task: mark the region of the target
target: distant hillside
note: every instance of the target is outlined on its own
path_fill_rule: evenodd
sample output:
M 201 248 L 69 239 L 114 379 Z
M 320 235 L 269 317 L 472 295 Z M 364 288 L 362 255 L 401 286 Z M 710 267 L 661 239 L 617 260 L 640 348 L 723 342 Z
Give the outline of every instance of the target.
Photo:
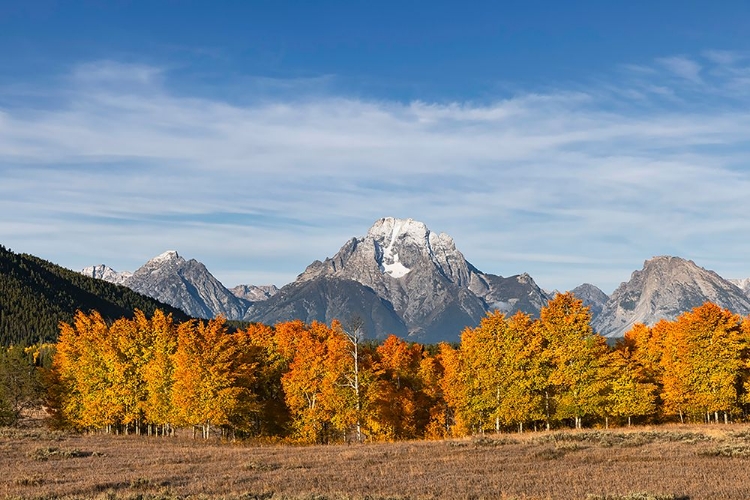
M 182 321 L 189 319 L 185 313 L 172 307 L 137 293 L 127 288 L 89 277 L 27 254 L 16 254 L 0 245 L 0 345 L 22 342 L 53 341 L 57 338 L 59 321 L 71 322 L 76 310 L 90 311 L 95 310 L 101 313 L 105 318 L 113 320 L 122 317 L 131 317 L 136 308 L 150 316 L 156 308 L 172 314 L 175 320 Z

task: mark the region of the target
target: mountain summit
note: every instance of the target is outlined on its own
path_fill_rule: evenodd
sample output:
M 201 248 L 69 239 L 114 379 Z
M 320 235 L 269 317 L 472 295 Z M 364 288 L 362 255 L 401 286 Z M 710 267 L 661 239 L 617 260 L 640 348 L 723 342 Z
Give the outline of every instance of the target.
M 425 342 L 457 339 L 463 327 L 476 325 L 489 309 L 499 309 L 505 312 L 520 310 L 536 315 L 548 298 L 527 274 L 505 278 L 480 272 L 466 260 L 449 235 L 433 233 L 420 221 L 388 217 L 377 220 L 364 237 L 350 239 L 334 256 L 323 261 L 315 261 L 292 283 L 264 302 L 253 306 L 245 319 L 270 323 L 292 319 L 327 321 L 357 317 L 364 321 L 369 335 L 378 337 L 393 333 Z
M 698 266 L 692 261 L 677 257 L 659 256 L 646 261 L 642 270 L 633 272 L 630 280 L 620 285 L 613 293 L 592 325 L 596 331 L 607 337 L 621 337 L 636 323 L 652 325 L 661 319 L 672 320 L 682 313 L 709 301 L 739 314 L 745 315 L 750 314 L 750 300 L 738 286 L 724 279 L 714 272 Z
M 247 302 L 237 297 L 225 288 L 207 269 L 202 263 L 194 259 L 186 260 L 175 251 L 167 251 L 153 258 L 136 271 L 123 284 L 135 291 L 180 308 L 192 316 L 202 318 L 212 318 L 218 315 L 222 315 L 230 319 L 242 318 L 249 306 Z

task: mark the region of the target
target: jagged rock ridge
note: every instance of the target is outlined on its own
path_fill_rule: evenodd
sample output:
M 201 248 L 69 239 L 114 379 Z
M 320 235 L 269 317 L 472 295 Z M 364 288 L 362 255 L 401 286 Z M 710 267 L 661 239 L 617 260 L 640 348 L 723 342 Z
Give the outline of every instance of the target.
M 595 320 L 601 313 L 609 298 L 601 289 L 592 284 L 585 283 L 571 290 L 571 291 L 577 298 L 583 301 L 584 305 L 589 307 L 591 312 L 592 320 Z
M 194 259 L 185 260 L 174 251 L 168 251 L 150 260 L 135 272 L 123 283 L 135 291 L 150 296 L 181 309 L 194 317 L 209 318 L 222 315 L 230 319 L 242 318 L 250 305 L 247 301 L 237 297 L 227 290 L 206 268 L 203 264 Z
M 80 271 L 83 275 L 94 278 L 103 280 L 112 283 L 121 285 L 134 274 L 128 271 L 118 272 L 110 267 L 103 264 L 99 265 L 91 266 L 87 267 Z
M 232 293 L 232 294 L 241 299 L 251 302 L 257 302 L 266 300 L 276 294 L 280 290 L 274 285 L 262 285 L 258 286 L 252 285 L 239 285 L 228 290 Z
M 129 272 L 118 272 L 105 265 L 90 266 L 80 271 L 84 275 L 121 285 L 180 309 L 193 317 L 210 318 L 222 315 L 228 319 L 239 320 L 244 318 L 252 303 L 268 299 L 279 290 L 275 285 L 240 285 L 228 291 L 206 268 L 203 264 L 194 259 L 186 260 L 175 251 L 167 251 L 153 258 L 133 273 Z
M 709 301 L 739 314 L 745 315 L 750 314 L 750 300 L 738 286 L 724 279 L 714 272 L 697 266 L 694 262 L 677 257 L 661 256 L 646 261 L 642 270 L 633 272 L 630 280 L 622 284 L 615 290 L 599 315 L 592 323 L 595 330 L 606 337 L 621 337 L 636 323 L 652 325 L 661 319 L 672 320 L 682 313 Z
M 463 327 L 476 325 L 490 308 L 510 312 L 520 310 L 537 315 L 548 298 L 527 274 L 507 278 L 483 273 L 466 261 L 450 236 L 431 232 L 422 222 L 389 217 L 377 220 L 365 236 L 349 240 L 334 256 L 323 261 L 314 261 L 293 283 L 282 288 L 279 293 L 262 303 L 256 304 L 247 312 L 246 320 L 272 322 L 298 318 L 307 321 L 330 321 L 337 313 L 340 320 L 359 315 L 375 329 L 368 332 L 371 336 L 382 336 L 400 328 L 413 339 L 422 341 L 457 340 Z M 343 308 L 343 288 L 350 291 L 347 308 Z

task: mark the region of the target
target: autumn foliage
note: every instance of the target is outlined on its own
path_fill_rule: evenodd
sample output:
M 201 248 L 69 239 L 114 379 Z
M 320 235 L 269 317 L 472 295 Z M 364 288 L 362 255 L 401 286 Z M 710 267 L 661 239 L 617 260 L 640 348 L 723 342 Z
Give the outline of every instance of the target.
M 138 311 L 134 318 L 107 323 L 97 312 L 77 314 L 72 324 L 63 323 L 49 382 L 50 402 L 57 424 L 90 431 L 171 435 L 176 427 L 189 427 L 205 436 L 220 434 L 227 437 L 272 436 L 307 442 L 440 438 L 476 433 L 591 426 L 623 425 L 647 421 L 726 421 L 744 418 L 750 402 L 750 322 L 710 303 L 651 327 L 636 325 L 613 349 L 591 329 L 589 310 L 569 292 L 552 299 L 537 320 L 521 312 L 509 317 L 499 312 L 489 313 L 476 328 L 464 329 L 459 345 L 424 346 L 391 336 L 378 344 L 363 342 L 360 330 L 334 321 L 331 325 L 293 321 L 270 326 L 255 324 L 231 333 L 223 318 L 179 323 L 158 310 L 150 319 Z

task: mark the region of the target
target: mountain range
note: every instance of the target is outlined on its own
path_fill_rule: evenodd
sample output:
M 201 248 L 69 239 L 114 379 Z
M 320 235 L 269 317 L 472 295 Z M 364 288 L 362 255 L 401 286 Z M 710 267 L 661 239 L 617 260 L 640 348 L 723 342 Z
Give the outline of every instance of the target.
M 171 250 L 152 259 L 133 273 L 117 272 L 104 265 L 85 268 L 83 274 L 122 285 L 176 307 L 195 317 L 209 318 L 220 314 L 230 319 L 268 323 L 300 319 L 306 322 L 340 320 L 346 325 L 354 321 L 362 322 L 367 336 L 381 338 L 390 333 L 419 342 L 456 341 L 464 327 L 475 326 L 489 310 L 498 310 L 510 314 L 520 310 L 535 316 L 556 292 L 545 292 L 525 273 L 507 277 L 482 272 L 466 260 L 449 235 L 430 231 L 422 222 L 388 217 L 376 221 L 366 235 L 349 239 L 334 256 L 313 262 L 291 283 L 279 289 L 274 286 L 238 285 L 229 291 L 198 260 L 186 260 Z M 708 300 L 743 315 L 750 314 L 750 300 L 743 286 L 750 290 L 750 280 L 732 282 L 679 257 L 656 257 L 645 262 L 642 270 L 636 271 L 609 296 L 593 284 L 582 284 L 571 291 L 591 308 L 593 329 L 607 337 L 620 337 L 636 322 L 652 324 L 662 318 L 670 319 Z

